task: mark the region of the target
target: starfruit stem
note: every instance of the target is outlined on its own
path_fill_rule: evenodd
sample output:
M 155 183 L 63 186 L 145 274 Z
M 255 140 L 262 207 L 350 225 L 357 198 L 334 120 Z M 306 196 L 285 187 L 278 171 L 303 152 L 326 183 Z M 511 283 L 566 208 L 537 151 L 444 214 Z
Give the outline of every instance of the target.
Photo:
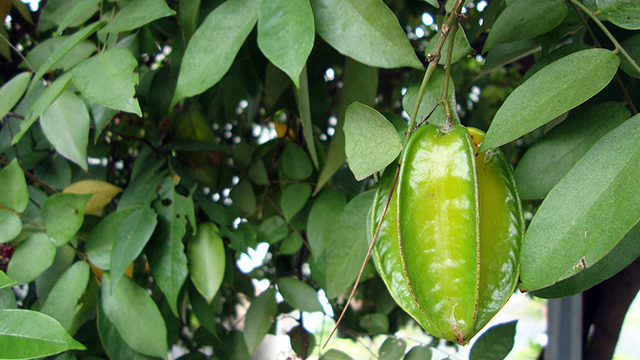
M 428 65 L 420 87 L 416 101 L 416 105 L 410 117 L 408 128 L 403 144 L 403 148 L 405 148 L 416 124 L 418 112 L 419 109 L 430 78 L 437 67 L 441 54 L 442 48 L 454 24 L 457 24 L 458 19 L 463 2 L 463 0 L 457 0 L 452 11 L 448 16 L 441 28 L 438 38 L 431 51 L 427 55 Z
M 382 225 L 382 221 L 384 218 L 388 209 L 393 193 L 397 184 L 401 166 L 400 161 L 397 166 L 396 171 L 393 182 L 382 213 L 381 218 L 378 224 L 367 253 L 358 276 L 347 301 L 342 311 L 340 316 L 337 321 L 328 338 L 324 344 L 322 349 L 324 349 L 337 329 L 346 312 L 358 286 L 367 263 L 371 255 L 373 249 L 375 245 L 380 230 Z
M 455 39 L 456 34 L 458 30 L 458 21 L 454 21 L 450 30 L 449 36 L 453 39 L 449 42 L 446 55 L 444 67 L 445 71 L 442 96 L 439 102 L 443 104 L 445 108 L 447 125 L 450 126 L 453 124 L 454 117 L 452 107 L 451 100 L 448 95 L 449 91 L 449 87 L 451 71 L 452 56 L 454 47 Z M 456 123 L 460 123 L 457 120 Z

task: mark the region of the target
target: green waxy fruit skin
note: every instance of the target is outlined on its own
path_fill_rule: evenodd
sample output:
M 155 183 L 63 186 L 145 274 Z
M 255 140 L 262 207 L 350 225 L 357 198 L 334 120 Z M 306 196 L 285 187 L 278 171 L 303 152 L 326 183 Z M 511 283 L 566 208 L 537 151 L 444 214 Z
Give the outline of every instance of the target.
M 477 148 L 485 136 L 481 131 L 461 126 L 441 127 L 426 125 L 417 130 L 411 138 L 404 153 L 397 186 L 382 224 L 374 250 L 374 257 L 378 271 L 398 304 L 421 324 L 425 330 L 435 336 L 464 345 L 501 309 L 515 289 L 519 273 L 519 251 L 524 231 L 522 209 L 511 168 L 499 150 L 476 154 Z M 395 174 L 388 168 L 380 180 L 371 215 L 371 238 L 382 214 Z

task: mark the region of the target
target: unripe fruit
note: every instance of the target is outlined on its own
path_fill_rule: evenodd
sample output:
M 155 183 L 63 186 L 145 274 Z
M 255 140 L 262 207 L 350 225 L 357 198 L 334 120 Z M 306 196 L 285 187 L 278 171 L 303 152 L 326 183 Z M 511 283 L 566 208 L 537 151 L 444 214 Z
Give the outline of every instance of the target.
M 382 224 L 374 251 L 377 268 L 392 295 L 401 307 L 417 320 L 425 330 L 435 336 L 465 345 L 505 304 L 515 289 L 519 273 L 519 251 L 524 231 L 522 210 L 512 171 L 503 154 L 497 149 L 476 155 L 476 148 L 485 136 L 480 130 L 460 126 L 442 127 L 427 125 L 417 130 L 410 139 L 403 157 L 397 186 Z M 395 174 L 388 171 L 382 177 L 373 205 L 371 237 L 381 216 Z

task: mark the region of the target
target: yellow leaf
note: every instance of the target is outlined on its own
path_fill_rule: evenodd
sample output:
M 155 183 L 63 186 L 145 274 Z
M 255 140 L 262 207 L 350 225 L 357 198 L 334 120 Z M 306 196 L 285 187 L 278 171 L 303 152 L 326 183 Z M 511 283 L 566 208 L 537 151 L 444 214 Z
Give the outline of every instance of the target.
M 119 193 L 123 191 L 123 189 L 103 181 L 97 180 L 84 180 L 72 184 L 63 190 L 63 193 L 88 194 L 92 194 L 92 195 L 85 208 L 85 215 L 96 215 L 101 216 L 104 207 L 111 202 L 112 199 Z

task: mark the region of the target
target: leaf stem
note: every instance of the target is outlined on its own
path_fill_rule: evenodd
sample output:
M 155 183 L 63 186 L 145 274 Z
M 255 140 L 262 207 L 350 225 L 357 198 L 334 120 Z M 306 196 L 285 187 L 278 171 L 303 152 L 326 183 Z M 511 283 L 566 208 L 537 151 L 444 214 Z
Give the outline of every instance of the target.
M 569 0 L 573 6 L 578 8 L 590 17 L 598 26 L 610 40 L 614 45 L 616 50 L 620 52 L 630 63 L 633 68 L 640 73 L 640 67 L 621 45 L 606 27 L 597 17 L 593 12 L 592 12 L 585 6 L 577 0 Z

